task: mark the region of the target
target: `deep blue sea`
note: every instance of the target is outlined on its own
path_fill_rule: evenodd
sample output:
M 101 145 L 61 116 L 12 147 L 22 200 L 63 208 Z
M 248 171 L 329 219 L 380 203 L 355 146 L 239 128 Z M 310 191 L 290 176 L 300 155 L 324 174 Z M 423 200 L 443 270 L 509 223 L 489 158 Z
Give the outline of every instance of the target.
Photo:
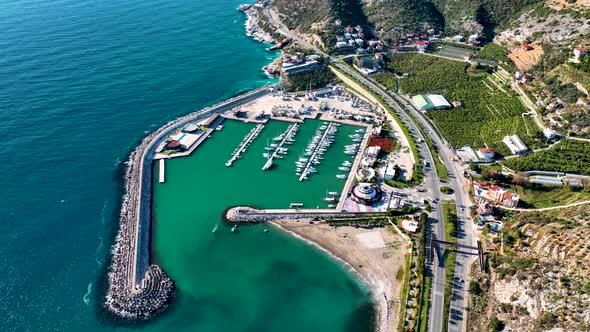
M 0 134 L 2 138 L 0 172 L 0 331 L 100 331 L 113 329 L 96 312 L 93 299 L 102 296 L 97 281 L 105 277 L 102 273 L 117 225 L 118 211 L 122 193 L 122 163 L 145 135 L 174 118 L 272 81 L 260 70 L 278 54 L 265 51 L 265 46 L 244 35 L 245 16 L 236 10 L 239 0 L 77 0 L 5 0 L 0 2 Z M 191 319 L 200 308 L 174 308 L 167 318 L 148 325 L 147 330 L 176 331 L 179 323 L 186 330 L 198 331 L 200 326 Z M 366 311 L 360 311 L 360 321 L 367 321 Z M 311 304 L 301 309 L 320 310 Z
M 89 302 L 89 288 L 109 249 L 121 197 L 120 163 L 146 134 L 174 118 L 270 81 L 260 69 L 277 55 L 265 51 L 265 46 L 244 36 L 245 16 L 236 10 L 239 0 L 123 0 L 119 1 L 87 0 L 5 0 L 0 3 L 0 133 L 3 138 L 0 150 L 3 159 L 0 166 L 0 331 L 84 331 L 97 329 L 96 316 Z

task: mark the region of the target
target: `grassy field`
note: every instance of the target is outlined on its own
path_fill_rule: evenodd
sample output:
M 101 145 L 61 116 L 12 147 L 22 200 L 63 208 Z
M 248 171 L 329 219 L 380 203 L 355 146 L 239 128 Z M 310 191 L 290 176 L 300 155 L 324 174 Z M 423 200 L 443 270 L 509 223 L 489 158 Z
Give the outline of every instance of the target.
M 385 67 L 390 72 L 380 73 L 373 77 L 393 90 L 396 85 L 393 73 L 409 73 L 410 77 L 400 80 L 403 93 L 411 95 L 429 93 L 442 93 L 449 102 L 460 101 L 463 105 L 458 109 L 430 111 L 427 113 L 452 146 L 459 147 L 467 145 L 477 148 L 487 145 L 500 154 L 509 154 L 508 150 L 501 140 L 506 135 L 518 134 L 529 147 L 534 149 L 544 146 L 545 141 L 540 131 L 531 118 L 522 116 L 527 110 L 516 94 L 506 88 L 505 83 L 486 69 L 476 68 L 466 63 L 417 54 L 394 54 L 388 56 Z
M 515 171 L 537 170 L 562 172 L 585 175 L 590 175 L 590 143 L 570 140 L 565 140 L 550 149 L 538 152 L 521 157 L 509 159 L 503 162 L 505 166 Z
M 562 187 L 557 187 L 553 188 L 549 187 L 534 188 L 524 188 L 520 186 L 512 186 L 511 191 L 517 193 L 520 197 L 521 201 L 519 206 L 525 208 L 541 208 L 565 205 L 582 201 L 586 201 L 590 200 L 590 192 L 582 191 L 573 191 L 568 188 Z

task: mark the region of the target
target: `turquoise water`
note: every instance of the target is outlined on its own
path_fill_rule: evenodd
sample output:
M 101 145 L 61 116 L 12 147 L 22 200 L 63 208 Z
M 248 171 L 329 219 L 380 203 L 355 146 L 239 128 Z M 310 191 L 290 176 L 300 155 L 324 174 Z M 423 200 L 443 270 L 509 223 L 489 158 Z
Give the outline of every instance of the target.
M 154 178 L 154 217 L 153 250 L 156 260 L 175 281 L 178 289 L 178 307 L 189 311 L 199 308 L 199 314 L 193 317 L 194 325 L 175 326 L 176 330 L 192 331 L 195 325 L 202 331 L 369 331 L 371 305 L 368 291 L 338 264 L 316 249 L 267 225 L 241 225 L 235 234 L 221 220 L 223 210 L 229 206 L 243 204 L 266 208 L 285 208 L 292 202 L 300 202 L 313 207 L 326 204 L 323 200 L 326 190 L 340 190 L 344 182 L 336 178 L 334 171 L 344 157 L 343 146 L 350 141 L 348 134 L 354 132 L 354 127 L 342 126 L 336 136 L 336 141 L 329 149 L 325 161 L 318 166 L 318 172 L 307 181 L 299 182 L 295 172 L 295 161 L 299 158 L 296 151 L 303 150 L 319 126 L 321 121 L 306 121 L 296 135 L 296 143 L 289 146 L 287 158 L 276 160 L 276 167 L 268 171 L 262 171 L 264 146 L 287 128 L 288 123 L 271 121 L 243 155 L 230 168 L 223 166 L 233 150 L 254 125 L 233 121 L 225 121 L 223 130 L 215 133 L 189 157 L 167 160 L 166 165 L 166 182 L 162 185 Z M 159 322 L 163 326 L 177 323 L 180 309 Z
M 0 208 L 0 264 L 3 268 L 0 280 L 0 331 L 96 331 L 113 329 L 100 321 L 92 305 L 106 258 L 117 222 L 118 206 L 121 199 L 121 163 L 146 133 L 183 114 L 269 82 L 259 69 L 276 56 L 264 50 L 264 46 L 243 35 L 244 16 L 235 10 L 240 1 L 172 1 L 168 0 L 138 1 L 7 0 L 0 3 L 0 48 L 0 132 L 4 140 L 0 147 L 4 160 L 0 165 L 2 196 Z M 173 330 L 180 327 L 198 330 L 200 308 L 180 297 L 179 304 L 162 321 L 148 325 L 147 329 Z

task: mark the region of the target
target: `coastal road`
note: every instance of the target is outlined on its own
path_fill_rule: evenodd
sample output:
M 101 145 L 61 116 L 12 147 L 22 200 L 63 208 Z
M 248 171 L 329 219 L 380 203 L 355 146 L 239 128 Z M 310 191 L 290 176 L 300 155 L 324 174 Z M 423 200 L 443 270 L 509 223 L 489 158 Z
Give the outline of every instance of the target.
M 467 168 L 460 163 L 444 138 L 433 124 L 407 100 L 373 80 L 342 64 L 336 62 L 337 67 L 362 83 L 387 102 L 409 127 L 413 135 L 422 139 L 420 155 L 432 168 L 434 164 L 433 157 L 423 140 L 422 134 L 417 128 L 411 117 L 418 122 L 440 152 L 441 159 L 448 171 L 450 180 L 445 185 L 453 188 L 457 209 L 457 242 L 464 245 L 476 246 L 476 230 L 469 215 L 469 208 L 471 204 L 466 186 L 467 182 L 463 175 Z M 445 280 L 445 272 L 444 265 L 438 262 L 432 266 L 433 278 L 431 305 L 431 311 L 429 317 L 429 331 L 441 331 L 444 324 L 449 324 L 449 331 L 466 331 L 465 325 L 468 294 L 467 283 L 469 272 L 469 267 L 476 258 L 470 253 L 460 250 L 457 254 L 455 269 L 454 280 Z M 441 207 L 435 205 L 431 222 L 431 232 L 440 240 L 445 240 L 445 234 Z M 441 180 L 436 176 L 435 169 L 425 169 L 426 185 L 437 199 L 440 195 Z M 450 305 L 451 313 L 449 322 L 443 322 L 444 298 L 444 289 L 447 283 L 452 286 L 452 296 Z M 422 149 L 427 149 L 426 154 Z
M 372 79 L 353 70 L 337 61 L 332 61 L 332 65 L 359 81 L 384 100 L 398 115 L 408 127 L 412 135 L 417 138 L 420 159 L 424 160 L 429 166 L 424 168 L 425 178 L 425 184 L 429 189 L 433 199 L 440 197 L 440 189 L 441 183 L 436 171 L 433 157 L 421 133 L 413 119 L 419 122 L 422 127 L 427 129 L 426 133 L 439 149 L 442 160 L 448 170 L 451 181 L 448 185 L 453 188 L 457 209 L 457 215 L 458 243 L 473 246 L 475 241 L 474 232 L 475 228 L 468 215 L 471 203 L 465 186 L 466 182 L 463 174 L 464 166 L 453 160 L 454 153 L 436 128 L 425 116 L 399 95 L 389 90 Z M 455 278 L 465 281 L 454 284 L 451 306 L 452 311 L 450 329 L 454 331 L 466 331 L 465 315 L 468 295 L 466 286 L 469 268 L 474 258 L 458 251 L 455 269 Z M 438 262 L 432 265 L 433 280 L 428 329 L 432 331 L 442 331 L 443 325 L 448 323 L 443 321 L 445 281 L 445 270 L 444 265 Z M 329 55 L 324 52 L 284 26 L 277 14 L 265 8 L 263 12 L 273 26 L 282 34 L 313 50 L 329 59 Z M 427 237 L 435 235 L 438 240 L 445 240 L 445 234 L 442 209 L 438 204 L 434 204 L 427 228 Z
M 399 116 L 408 127 L 412 135 L 417 139 L 420 158 L 425 161 L 430 166 L 424 167 L 425 179 L 425 185 L 429 190 L 432 198 L 439 198 L 441 183 L 434 166 L 434 158 L 425 142 L 423 134 L 416 124 L 404 109 L 400 105 L 395 95 L 371 79 L 365 76 L 343 64 L 337 62 L 332 64 L 342 71 L 356 79 L 382 98 Z M 433 276 L 431 306 L 431 311 L 429 315 L 429 331 L 441 331 L 443 326 L 444 291 L 445 279 L 445 267 L 437 261 L 436 265 L 433 260 L 431 263 L 431 272 Z M 439 240 L 445 240 L 445 234 L 442 207 L 437 204 L 432 204 L 432 210 L 427 227 L 427 238 L 434 236 Z M 425 249 L 430 250 L 429 245 Z M 406 107 L 404 103 L 400 104 Z
M 450 187 L 454 190 L 457 212 L 457 242 L 463 245 L 476 246 L 477 238 L 476 229 L 469 215 L 471 203 L 467 188 L 468 183 L 463 174 L 468 168 L 461 163 L 442 135 L 430 120 L 407 100 L 368 77 L 376 85 L 384 89 L 400 103 L 425 130 L 435 146 L 439 149 L 441 159 L 448 171 L 450 180 L 445 185 Z M 448 282 L 452 287 L 452 296 L 450 304 L 450 309 L 449 331 L 466 331 L 466 312 L 468 304 L 468 284 L 469 268 L 476 258 L 472 253 L 464 250 L 459 250 L 456 257 L 454 280 L 445 280 L 436 276 L 433 285 L 433 292 L 429 331 L 440 331 L 443 325 L 448 323 L 442 321 L 442 311 L 444 307 L 437 299 L 439 292 L 444 293 L 444 287 Z M 436 323 L 437 317 L 440 317 L 441 324 Z

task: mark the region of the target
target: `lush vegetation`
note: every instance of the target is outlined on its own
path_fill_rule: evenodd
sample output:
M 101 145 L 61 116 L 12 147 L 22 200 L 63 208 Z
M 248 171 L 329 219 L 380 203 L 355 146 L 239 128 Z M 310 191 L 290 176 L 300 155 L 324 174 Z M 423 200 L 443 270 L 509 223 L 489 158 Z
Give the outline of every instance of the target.
M 449 194 L 453 194 L 454 192 L 454 190 L 450 187 L 446 186 L 442 186 L 441 188 L 440 186 L 440 190 L 442 193 Z
M 498 44 L 494 43 L 489 43 L 483 47 L 480 51 L 475 54 L 476 58 L 494 61 L 500 64 L 504 64 L 506 68 L 511 71 L 515 69 L 515 65 L 512 60 L 508 58 L 508 50 L 502 46 Z
M 392 29 L 402 29 L 406 31 L 417 31 L 422 29 L 426 25 L 433 27 L 441 31 L 444 27 L 444 18 L 431 1 L 423 0 L 383 0 L 369 2 L 365 8 L 365 12 L 371 22 L 373 22 L 377 30 L 383 31 L 386 36 L 392 36 Z
M 570 140 L 566 140 L 555 146 L 549 149 L 531 154 L 522 157 L 510 159 L 503 162 L 504 165 L 515 171 L 537 170 L 562 172 L 578 174 L 590 175 L 590 143 Z
M 313 89 L 323 87 L 335 78 L 332 72 L 326 67 L 323 67 L 318 69 L 310 71 L 307 71 L 287 76 L 287 80 L 285 82 L 287 86 L 289 91 L 303 91 L 311 87 Z
M 506 146 L 501 141 L 503 137 L 507 135 L 518 134 L 528 147 L 535 148 L 543 146 L 545 141 L 540 131 L 531 118 L 522 116 L 527 110 L 516 95 L 509 90 L 501 91 L 502 82 L 493 82 L 494 78 L 483 69 L 470 66 L 462 62 L 448 60 L 424 55 L 408 54 L 395 54 L 387 57 L 386 68 L 395 73 L 409 73 L 410 77 L 401 80 L 401 87 L 404 93 L 410 94 L 435 93 L 441 93 L 450 101 L 460 101 L 463 105 L 458 109 L 430 111 L 427 113 L 452 146 L 459 147 L 467 145 L 477 148 L 486 145 L 500 153 L 508 153 Z M 395 77 L 388 73 L 382 73 L 374 77 L 382 83 L 392 89 L 396 86 Z
M 538 185 L 528 186 L 525 187 L 513 185 L 510 191 L 517 193 L 520 197 L 520 201 L 519 206 L 526 208 L 541 208 L 564 205 L 577 202 L 590 200 L 590 192 L 582 190 L 573 190 L 566 187 L 546 187 Z

